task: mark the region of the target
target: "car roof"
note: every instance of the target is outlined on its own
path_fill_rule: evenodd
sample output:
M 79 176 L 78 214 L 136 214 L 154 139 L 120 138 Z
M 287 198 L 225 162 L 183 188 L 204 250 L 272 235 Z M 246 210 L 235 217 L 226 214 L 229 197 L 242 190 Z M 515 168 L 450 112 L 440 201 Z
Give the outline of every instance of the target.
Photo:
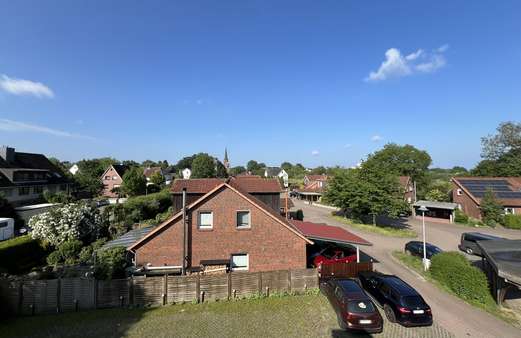
M 423 242 L 419 241 L 411 241 L 406 244 L 424 245 L 423 244 Z M 427 242 L 426 245 L 426 247 L 430 247 L 439 248 L 436 245 L 432 244 Z
M 351 297 L 353 297 L 357 295 L 362 296 L 365 298 L 367 297 L 360 285 L 354 280 L 352 279 L 338 279 L 334 281 L 337 285 L 339 285 L 344 292 Z
M 464 235 L 469 235 L 480 238 L 493 239 L 498 239 L 502 237 L 500 237 L 491 235 L 477 232 L 466 232 L 468 233 L 464 233 Z
M 401 296 L 419 296 L 419 293 L 413 288 L 405 282 L 399 278 L 395 276 L 386 276 L 381 279 L 384 281 L 385 285 L 386 284 L 395 291 L 399 293 L 400 293 Z

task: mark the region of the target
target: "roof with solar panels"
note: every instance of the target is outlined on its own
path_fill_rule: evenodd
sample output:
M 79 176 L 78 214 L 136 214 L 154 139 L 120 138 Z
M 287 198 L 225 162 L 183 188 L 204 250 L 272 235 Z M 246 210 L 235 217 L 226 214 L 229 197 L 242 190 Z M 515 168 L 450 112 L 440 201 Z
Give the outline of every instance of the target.
M 505 206 L 521 207 L 521 177 L 455 177 L 451 180 L 468 194 L 478 205 L 487 191 L 490 190 L 494 193 L 495 197 Z

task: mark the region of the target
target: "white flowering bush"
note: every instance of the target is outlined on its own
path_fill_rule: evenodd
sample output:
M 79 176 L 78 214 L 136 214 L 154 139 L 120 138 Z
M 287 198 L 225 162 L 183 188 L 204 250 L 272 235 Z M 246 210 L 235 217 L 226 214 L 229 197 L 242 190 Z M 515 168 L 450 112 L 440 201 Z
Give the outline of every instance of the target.
M 71 240 L 80 240 L 84 242 L 89 243 L 98 237 L 102 223 L 102 218 L 98 210 L 94 207 L 85 203 L 78 204 L 72 203 L 66 205 L 54 208 L 47 212 L 34 216 L 30 219 L 28 224 L 31 229 L 31 236 L 35 239 L 39 239 L 56 247 L 63 242 Z

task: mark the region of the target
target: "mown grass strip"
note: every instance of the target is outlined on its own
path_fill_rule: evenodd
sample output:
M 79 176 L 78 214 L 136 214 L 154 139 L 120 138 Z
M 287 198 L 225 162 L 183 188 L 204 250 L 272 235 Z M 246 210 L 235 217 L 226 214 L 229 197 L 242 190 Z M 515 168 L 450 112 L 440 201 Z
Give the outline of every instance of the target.
M 334 216 L 330 216 L 337 221 L 341 222 L 353 228 L 364 232 L 373 233 L 380 235 L 389 237 L 410 238 L 416 238 L 417 234 L 414 230 L 389 226 L 385 226 L 359 223 L 351 219 L 345 218 L 341 216 Z

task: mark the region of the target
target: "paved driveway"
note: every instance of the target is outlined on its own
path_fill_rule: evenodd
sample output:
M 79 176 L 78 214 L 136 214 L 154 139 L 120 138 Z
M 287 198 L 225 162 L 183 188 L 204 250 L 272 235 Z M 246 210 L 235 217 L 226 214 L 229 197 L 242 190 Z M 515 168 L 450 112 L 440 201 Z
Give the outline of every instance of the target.
M 521 337 L 520 330 L 485 312 L 477 309 L 467 304 L 455 297 L 439 290 L 426 281 L 419 275 L 405 268 L 391 256 L 393 250 L 403 250 L 404 244 L 411 239 L 393 238 L 373 234 L 363 233 L 331 218 L 331 210 L 306 204 L 297 200 L 294 205 L 304 211 L 305 220 L 343 227 L 373 243 L 371 247 L 363 248 L 364 252 L 376 259 L 379 263 L 375 264 L 375 268 L 381 272 L 397 275 L 418 290 L 433 309 L 434 318 L 436 323 L 453 334 L 457 337 Z M 428 224 L 428 240 L 446 250 L 457 250 L 457 246 L 461 232 L 470 231 L 472 228 L 458 226 L 454 229 L 450 229 L 450 225 L 434 225 Z M 516 234 L 504 229 L 506 237 L 515 238 Z M 411 226 L 416 229 L 422 224 L 411 220 Z M 488 229 L 484 232 L 492 231 Z

